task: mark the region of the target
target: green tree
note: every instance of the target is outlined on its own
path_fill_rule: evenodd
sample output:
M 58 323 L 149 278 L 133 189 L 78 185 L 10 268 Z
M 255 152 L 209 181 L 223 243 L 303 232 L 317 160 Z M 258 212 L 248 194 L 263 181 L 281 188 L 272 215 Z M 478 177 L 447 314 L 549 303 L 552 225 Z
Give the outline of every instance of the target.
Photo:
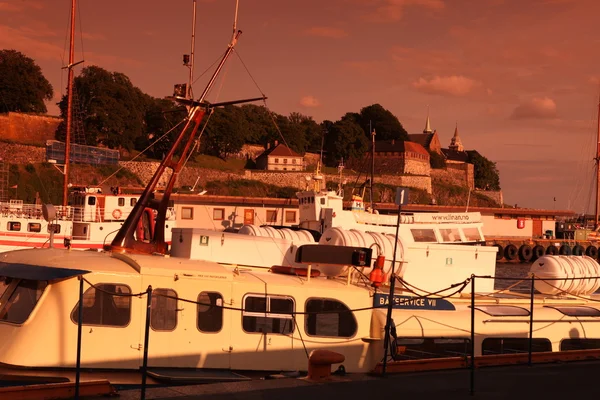
M 209 119 L 205 118 L 207 125 L 200 142 L 202 151 L 206 154 L 215 156 L 225 158 L 229 155 L 239 152 L 244 144 L 245 140 L 249 133 L 249 123 L 244 119 L 245 113 L 238 107 L 231 105 L 216 109 Z
M 350 119 L 342 119 L 330 125 L 328 130 L 325 134 L 326 163 L 330 166 L 336 166 L 341 159 L 347 160 L 353 158 L 357 159 L 363 157 L 368 147 L 368 141 L 361 127 Z
M 30 58 L 15 50 L 0 50 L 0 111 L 9 112 L 13 111 L 20 112 L 46 113 L 47 109 L 44 100 L 51 100 L 53 96 L 53 89 L 51 85 L 44 76 L 39 66 Z
M 474 165 L 474 171 L 475 187 L 479 189 L 488 190 L 500 190 L 500 182 L 499 173 L 496 166 L 496 163 L 489 160 L 474 150 L 467 152 L 469 156 L 469 162 Z
M 82 120 L 87 144 L 96 145 L 102 145 L 112 148 L 124 147 L 129 150 L 133 149 L 137 138 L 143 135 L 147 108 L 151 104 L 150 97 L 134 86 L 126 75 L 116 72 L 110 72 L 96 66 L 90 66 L 83 69 L 81 75 L 74 79 L 74 89 L 77 94 L 78 101 L 74 104 L 75 118 L 81 118 Z M 66 124 L 63 119 L 57 130 L 56 136 L 58 140 L 65 140 Z M 67 99 L 64 95 L 59 105 L 62 117 L 66 118 Z
M 248 124 L 248 135 L 246 139 L 247 143 L 265 145 L 265 144 L 278 138 L 279 134 L 273 121 L 273 119 L 277 119 L 278 115 L 269 111 L 265 106 L 260 106 L 253 104 L 245 104 L 239 108 L 242 112 L 245 120 Z
M 184 107 L 177 105 L 171 101 L 149 97 L 147 99 L 146 113 L 144 118 L 145 124 L 145 130 L 144 135 L 140 136 L 135 139 L 135 150 L 142 151 L 147 148 L 152 142 L 152 145 L 146 154 L 160 160 L 169 150 L 184 124 L 175 129 L 172 129 L 186 117 L 187 113 Z
M 362 108 L 357 121 L 363 129 L 368 137 L 370 138 L 370 127 L 376 131 L 376 140 L 389 140 L 393 139 L 398 140 L 408 140 L 408 134 L 399 121 L 397 117 L 393 115 L 390 111 L 384 108 L 379 104 L 375 104 Z

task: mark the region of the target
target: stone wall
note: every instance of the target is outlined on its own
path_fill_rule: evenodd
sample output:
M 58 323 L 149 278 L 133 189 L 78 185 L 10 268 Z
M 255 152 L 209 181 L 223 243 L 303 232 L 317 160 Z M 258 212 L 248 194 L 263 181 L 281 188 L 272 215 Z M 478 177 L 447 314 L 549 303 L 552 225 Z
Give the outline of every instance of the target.
M 46 140 L 55 139 L 55 132 L 62 119 L 58 117 L 42 115 L 29 114 L 10 112 L 6 114 L 0 114 L 0 139 L 23 144 L 45 145 Z
M 503 205 L 503 196 L 502 191 L 492 191 L 478 190 L 474 190 L 474 193 L 487 197 L 494 201 L 500 205 Z
M 428 158 L 427 160 L 419 158 L 396 156 L 376 156 L 374 165 L 375 173 L 389 175 L 400 175 L 409 174 L 430 176 L 430 164 Z
M 17 164 L 40 163 L 44 162 L 46 158 L 45 157 L 46 152 L 45 147 L 38 147 L 19 144 L 0 142 L 0 159 L 8 163 Z
M 430 174 L 434 181 L 440 181 L 451 185 L 467 187 L 474 189 L 474 172 L 472 164 L 448 164 L 446 169 L 431 169 Z

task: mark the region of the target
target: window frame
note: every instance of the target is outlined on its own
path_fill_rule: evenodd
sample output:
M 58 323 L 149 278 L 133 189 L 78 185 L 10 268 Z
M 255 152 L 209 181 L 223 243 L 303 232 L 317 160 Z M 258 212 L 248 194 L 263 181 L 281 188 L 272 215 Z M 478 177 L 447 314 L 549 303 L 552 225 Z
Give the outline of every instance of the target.
M 220 333 L 223 329 L 224 323 L 224 312 L 223 304 L 224 306 L 224 301 L 222 293 L 215 291 L 203 291 L 198 294 L 197 299 L 197 303 L 200 303 L 200 297 L 204 293 L 209 294 L 207 295 L 214 294 L 219 295 L 213 306 L 211 298 L 211 307 L 215 307 L 221 310 L 221 322 L 219 330 L 213 331 L 204 330 L 200 329 L 199 322 L 200 320 L 199 315 L 200 313 L 199 308 L 203 305 L 197 304 L 196 310 L 196 327 L 198 331 L 204 334 L 216 334 Z M 221 302 L 220 306 L 218 303 L 219 299 Z M 210 310 L 210 309 L 202 312 L 206 312 Z
M 27 226 L 27 231 L 30 232 L 37 233 L 41 232 L 41 223 L 29 222 Z M 37 230 L 33 228 L 36 227 L 37 229 Z
M 294 316 L 296 312 L 296 300 L 291 296 L 274 294 L 246 293 L 242 298 L 241 325 L 244 333 L 253 334 L 272 334 L 276 335 L 289 336 L 294 334 L 296 327 Z M 288 332 L 271 332 L 247 331 L 244 326 L 244 317 L 250 317 L 282 320 L 289 320 L 291 330 Z M 292 311 L 290 314 L 270 313 L 271 299 L 287 300 L 291 300 L 292 304 Z M 265 311 L 246 311 L 246 303 L 247 299 L 252 297 L 253 298 L 265 299 Z
M 213 208 L 213 220 L 216 221 L 221 221 L 225 220 L 225 208 Z M 217 214 L 217 212 L 221 214 L 220 217 Z
M 194 218 L 194 207 L 188 207 L 182 206 L 181 209 L 181 219 L 184 220 L 193 220 Z M 186 212 L 189 211 L 189 216 L 186 216 Z
M 84 326 L 93 326 L 107 328 L 127 328 L 131 324 L 132 316 L 132 296 L 120 296 L 112 295 L 110 296 L 117 297 L 127 297 L 129 301 L 129 319 L 126 325 L 93 324 L 82 322 L 81 325 Z M 97 288 L 108 285 L 122 286 L 126 287 L 129 291 L 130 295 L 133 293 L 130 286 L 126 284 L 122 283 L 104 282 L 96 283 L 95 282 L 94 286 L 90 286 L 84 293 L 84 297 L 83 301 L 85 301 L 85 294 L 88 290 L 92 289 L 96 290 L 96 295 L 99 291 Z M 75 313 L 78 313 L 79 307 L 79 298 L 77 301 L 73 309 L 70 314 L 70 319 L 74 324 L 78 325 L 78 321 L 74 319 Z M 94 296 L 94 304 L 98 300 Z M 82 311 L 85 312 L 85 305 Z
M 157 288 L 153 289 L 152 296 L 152 300 L 150 314 L 150 327 L 153 331 L 158 332 L 173 332 L 177 328 L 178 324 L 178 311 L 179 313 L 178 304 L 178 296 L 177 292 L 173 289 L 169 288 Z M 167 292 L 166 295 L 176 297 L 175 302 L 175 308 L 174 312 L 175 318 L 175 324 L 173 328 L 169 329 L 158 329 L 153 326 L 153 313 L 155 309 L 154 304 L 154 298 L 158 303 L 158 298 L 162 297 L 168 301 L 173 299 L 164 296 L 156 295 L 156 291 L 163 291 Z M 166 310 L 169 312 L 172 310 Z M 167 293 L 172 292 L 173 294 Z
M 295 223 L 297 214 L 295 210 L 285 210 L 284 217 L 285 224 L 286 223 Z M 288 215 L 292 215 L 294 217 L 290 218 L 288 217 Z
M 350 336 L 330 336 L 322 335 L 310 334 L 308 330 L 308 314 L 305 314 L 304 325 L 304 332 L 307 336 L 311 337 L 315 337 L 333 339 L 337 340 L 342 339 L 348 340 L 354 338 L 358 333 L 359 328 L 357 319 L 354 313 L 350 307 L 345 303 L 339 300 L 334 298 L 324 297 L 308 297 L 305 302 L 304 307 L 304 311 L 307 312 L 309 301 L 325 301 L 336 302 L 346 307 L 347 311 L 352 318 L 354 325 L 354 333 Z M 330 311 L 316 312 L 315 314 L 334 314 L 339 315 L 345 311 L 334 312 Z M 339 326 L 338 328 L 338 334 L 339 332 Z

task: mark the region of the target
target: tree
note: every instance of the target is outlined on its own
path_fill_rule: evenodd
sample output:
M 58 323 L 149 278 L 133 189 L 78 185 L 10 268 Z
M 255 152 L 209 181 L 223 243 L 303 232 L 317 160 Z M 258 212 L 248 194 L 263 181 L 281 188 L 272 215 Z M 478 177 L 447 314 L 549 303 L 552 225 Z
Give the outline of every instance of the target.
M 74 78 L 74 88 L 78 101 L 74 103 L 75 116 L 82 119 L 87 144 L 94 145 L 102 145 L 112 148 L 124 147 L 129 150 L 133 149 L 137 138 L 144 134 L 145 118 L 148 107 L 152 102 L 150 97 L 134 86 L 126 75 L 116 72 L 112 73 L 96 66 L 90 66 L 83 69 L 80 76 Z M 67 97 L 64 95 L 59 105 L 63 122 L 59 125 L 56 136 L 58 140 L 64 140 L 66 129 Z
M 375 104 L 362 108 L 357 121 L 370 139 L 370 127 L 376 130 L 376 140 L 389 140 L 393 139 L 398 140 L 408 140 L 408 134 L 399 121 L 398 118 L 379 104 Z
M 325 135 L 325 149 L 327 153 L 326 161 L 328 166 L 335 166 L 343 157 L 346 161 L 351 158 L 363 158 L 368 146 L 368 141 L 361 127 L 350 119 L 342 119 L 331 125 Z
M 442 169 L 446 167 L 446 161 L 444 157 L 440 154 L 434 151 L 430 150 L 429 149 L 430 160 L 430 164 L 431 168 L 438 169 Z
M 467 152 L 469 156 L 469 162 L 474 165 L 474 171 L 475 187 L 479 189 L 489 190 L 500 191 L 500 182 L 499 173 L 496 166 L 496 163 L 489 160 L 474 150 Z
M 44 76 L 39 66 L 30 58 L 15 50 L 0 50 L 0 111 L 10 112 L 13 111 L 19 112 L 46 113 L 47 109 L 44 100 L 51 100 L 53 96 L 53 89 L 50 83 Z
M 179 106 L 168 100 L 148 97 L 145 118 L 145 130 L 144 135 L 140 136 L 135 139 L 135 150 L 142 151 L 152 144 L 147 154 L 157 159 L 161 159 L 170 149 L 176 137 L 180 133 L 180 129 L 172 129 L 186 117 L 187 113 L 184 107 Z
M 206 154 L 224 158 L 231 154 L 239 152 L 244 144 L 245 140 L 249 133 L 249 124 L 244 118 L 244 112 L 238 107 L 231 105 L 216 109 L 209 119 L 205 118 L 207 125 L 200 142 L 202 151 Z

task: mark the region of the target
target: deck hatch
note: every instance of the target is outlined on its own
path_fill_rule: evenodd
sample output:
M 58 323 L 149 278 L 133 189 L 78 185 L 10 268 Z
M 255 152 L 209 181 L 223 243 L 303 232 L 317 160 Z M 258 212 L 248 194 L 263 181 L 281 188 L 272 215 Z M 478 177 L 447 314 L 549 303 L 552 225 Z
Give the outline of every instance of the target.
M 40 281 L 49 281 L 68 278 L 89 273 L 91 271 L 66 268 L 59 268 L 28 264 L 0 262 L 0 276 L 11 277 L 11 278 L 35 280 Z
M 529 310 L 525 308 L 516 306 L 506 305 L 479 305 L 474 308 L 491 316 L 499 317 L 518 316 L 529 316 L 530 314 Z
M 543 307 L 554 309 L 558 311 L 567 316 L 578 317 L 600 317 L 600 310 L 596 308 L 588 306 L 551 306 L 547 305 Z

